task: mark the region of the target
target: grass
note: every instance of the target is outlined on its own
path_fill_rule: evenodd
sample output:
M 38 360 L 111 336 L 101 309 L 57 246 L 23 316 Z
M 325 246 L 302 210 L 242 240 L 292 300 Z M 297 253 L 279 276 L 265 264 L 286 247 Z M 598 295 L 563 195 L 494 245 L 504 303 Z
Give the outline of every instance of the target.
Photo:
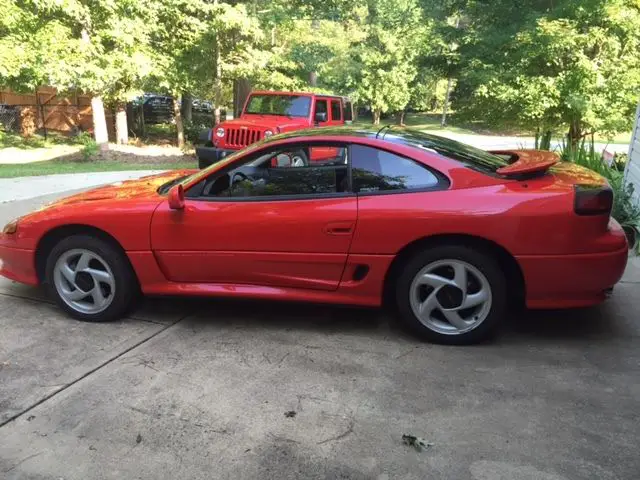
M 0 178 L 11 178 L 15 177 L 72 173 L 104 172 L 134 170 L 168 170 L 190 168 L 197 168 L 196 160 L 179 162 L 136 163 L 105 160 L 97 160 L 85 162 L 81 161 L 57 160 L 52 160 L 34 163 L 22 164 L 0 164 Z
M 0 130 L 0 149 L 5 148 L 33 149 L 38 148 L 45 148 L 57 145 L 83 145 L 86 139 L 86 135 L 71 136 L 67 136 L 52 132 L 48 134 L 46 139 L 41 135 L 37 134 L 30 137 L 23 137 L 17 133 L 13 132 L 7 132 Z
M 455 113 L 451 113 L 447 118 L 447 126 L 441 127 L 441 113 L 408 113 L 405 117 L 405 125 L 421 130 L 468 134 L 499 136 L 519 136 L 534 137 L 536 132 L 519 129 L 497 129 L 489 126 L 481 122 L 463 122 L 457 119 Z M 609 138 L 595 134 L 595 141 L 599 143 L 620 144 L 629 144 L 631 137 L 631 132 L 617 134 L 614 138 Z M 397 119 L 395 115 L 391 115 L 388 117 L 381 119 L 380 127 L 387 124 L 397 124 Z M 371 117 L 360 117 L 354 124 L 360 126 L 371 126 Z M 554 137 L 562 138 L 562 132 Z

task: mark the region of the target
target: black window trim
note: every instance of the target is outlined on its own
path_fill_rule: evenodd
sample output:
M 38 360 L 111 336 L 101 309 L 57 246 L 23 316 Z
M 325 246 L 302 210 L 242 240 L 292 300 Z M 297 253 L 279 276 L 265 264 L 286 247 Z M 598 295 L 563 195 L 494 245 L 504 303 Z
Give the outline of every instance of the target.
M 317 146 L 334 146 L 347 149 L 347 191 L 341 192 L 288 195 L 261 196 L 241 197 L 210 197 L 201 195 L 205 183 L 211 176 L 206 177 L 196 184 L 190 187 L 185 193 L 185 198 L 189 200 L 223 202 L 259 202 L 276 201 L 299 200 L 307 200 L 333 198 L 348 198 L 357 196 L 352 190 L 351 177 L 351 164 L 350 160 L 351 150 L 351 144 L 344 141 L 308 141 L 300 140 L 302 141 L 288 143 L 284 145 L 275 145 L 271 148 L 261 149 L 251 155 L 251 159 L 241 164 L 243 165 L 252 161 L 267 152 L 289 147 L 298 144 L 305 145 L 310 147 Z M 216 177 L 233 169 L 231 163 L 228 167 L 216 173 Z M 198 189 L 197 195 L 188 195 L 193 189 Z M 325 166 L 328 168 L 333 166 Z
M 288 143 L 284 145 L 273 146 L 273 150 L 298 144 L 310 146 L 336 146 L 347 149 L 347 191 L 342 192 L 311 194 L 264 196 L 238 197 L 210 197 L 200 195 L 209 176 L 192 186 L 184 193 L 187 200 L 214 202 L 258 202 L 307 200 L 337 198 L 364 197 L 373 196 L 421 193 L 448 190 L 451 185 L 451 181 L 446 175 L 418 160 L 409 156 L 395 152 L 390 149 L 364 143 L 340 141 L 328 141 L 324 140 L 308 141 L 302 141 Z M 438 179 L 438 183 L 432 187 L 400 190 L 387 190 L 372 192 L 354 192 L 353 184 L 352 163 L 353 156 L 351 148 L 355 145 L 377 149 L 411 161 L 426 169 Z M 271 150 L 270 148 L 265 148 L 253 153 L 252 158 L 243 164 L 247 163 Z M 231 163 L 228 167 L 216 173 L 216 176 L 224 174 L 233 169 Z M 196 195 L 188 194 L 198 188 Z

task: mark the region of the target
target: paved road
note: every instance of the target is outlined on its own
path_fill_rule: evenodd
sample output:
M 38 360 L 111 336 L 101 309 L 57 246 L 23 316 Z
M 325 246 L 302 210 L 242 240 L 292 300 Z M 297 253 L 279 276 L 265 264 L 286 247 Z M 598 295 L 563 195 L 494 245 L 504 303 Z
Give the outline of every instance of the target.
M 514 315 L 498 342 L 476 347 L 445 347 L 420 343 L 396 329 L 385 314 L 372 310 L 231 301 L 147 299 L 126 320 L 105 324 L 82 323 L 66 318 L 39 290 L 1 281 L 0 295 L 0 479 L 147 479 L 170 478 L 209 479 L 410 479 L 503 480 L 637 479 L 640 465 L 637 449 L 640 442 L 640 330 L 637 313 L 640 309 L 640 265 L 635 259 L 610 301 L 597 309 Z M 0 223 L 15 213 L 53 199 L 49 197 L 0 205 Z M 418 435 L 435 445 L 420 453 L 401 443 L 402 434 Z
M 110 183 L 133 179 L 162 172 L 161 170 L 140 170 L 138 171 L 108 172 L 101 172 L 70 174 L 61 174 L 11 178 L 0 179 L 0 203 L 25 200 L 53 194 L 59 195 L 72 190 L 88 188 Z

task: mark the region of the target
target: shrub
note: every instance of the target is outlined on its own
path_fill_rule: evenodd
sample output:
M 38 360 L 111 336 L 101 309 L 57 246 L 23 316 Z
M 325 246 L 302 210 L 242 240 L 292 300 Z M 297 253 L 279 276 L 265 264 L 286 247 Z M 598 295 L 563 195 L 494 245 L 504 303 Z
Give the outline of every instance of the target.
M 600 174 L 607 179 L 614 193 L 614 201 L 612 215 L 621 225 L 634 228 L 640 233 L 640 206 L 634 197 L 634 184 L 625 183 L 623 173 L 626 162 L 626 154 L 617 154 L 611 167 L 604 162 L 600 154 L 596 153 L 593 139 L 588 143 L 584 140 L 575 147 L 564 142 L 559 153 L 562 160 L 572 162 L 590 169 Z
M 185 140 L 194 144 L 199 143 L 199 138 L 202 132 L 211 128 L 211 126 L 205 123 L 195 122 L 184 122 L 184 128 Z
M 82 157 L 83 161 L 87 162 L 93 159 L 97 155 L 99 151 L 99 147 L 92 136 L 85 132 L 81 132 L 76 138 L 77 142 L 83 146 L 81 150 Z

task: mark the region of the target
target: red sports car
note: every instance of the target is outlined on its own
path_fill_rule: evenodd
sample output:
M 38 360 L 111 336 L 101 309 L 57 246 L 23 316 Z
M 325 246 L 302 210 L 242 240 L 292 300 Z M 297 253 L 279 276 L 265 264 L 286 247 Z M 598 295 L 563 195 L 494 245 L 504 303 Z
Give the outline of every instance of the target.
M 31 285 L 45 284 L 62 308 L 78 319 L 96 321 L 116 319 L 125 313 L 139 293 L 158 295 L 193 295 L 262 298 L 374 306 L 393 301 L 404 324 L 425 339 L 456 344 L 477 342 L 493 334 L 513 301 L 531 308 L 581 307 L 599 303 L 623 274 L 628 253 L 625 235 L 616 221 L 610 218 L 613 194 L 603 177 L 573 164 L 558 163 L 555 154 L 539 151 L 485 152 L 450 140 L 407 129 L 387 128 L 376 130 L 342 128 L 301 131 L 274 137 L 251 146 L 202 171 L 177 171 L 107 186 L 66 198 L 6 225 L 0 240 L 1 275 Z M 321 162 L 292 162 L 293 154 L 303 149 L 307 158 L 323 158 Z

